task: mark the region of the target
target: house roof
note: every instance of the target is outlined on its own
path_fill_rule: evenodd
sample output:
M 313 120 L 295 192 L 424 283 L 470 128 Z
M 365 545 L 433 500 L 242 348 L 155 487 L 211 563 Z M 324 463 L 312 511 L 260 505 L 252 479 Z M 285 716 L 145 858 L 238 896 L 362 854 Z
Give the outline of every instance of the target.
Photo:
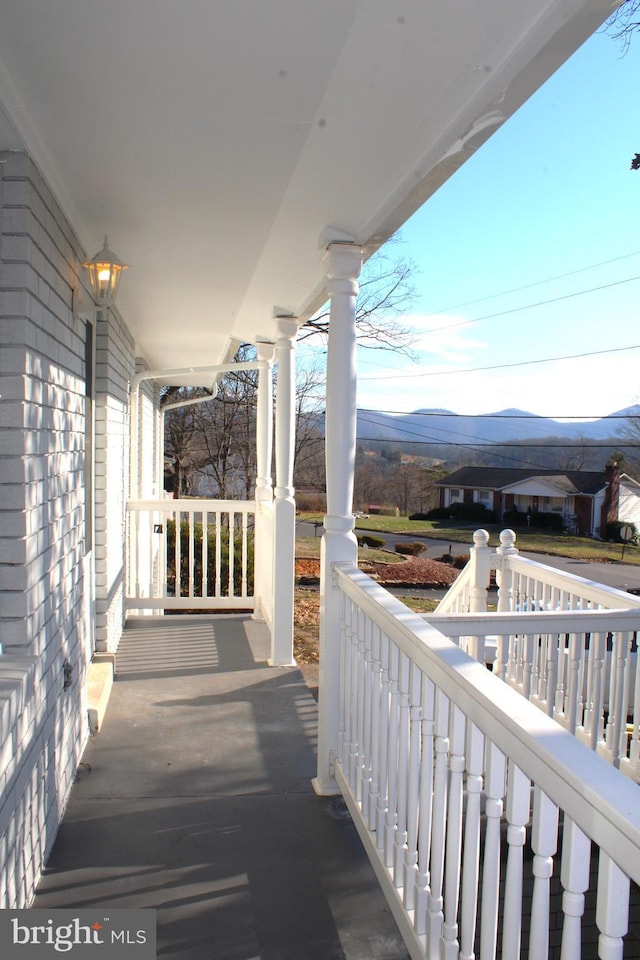
M 453 14 L 450 5 L 413 0 L 325 0 L 317 4 L 294 0 L 181 0 L 23 0 L 3 4 L 0 37 L 0 150 L 27 150 L 33 157 L 89 255 L 100 248 L 105 232 L 119 257 L 131 265 L 122 282 L 118 303 L 142 354 L 153 368 L 221 363 L 235 342 L 275 338 L 274 311 L 308 318 L 325 300 L 322 253 L 331 239 L 355 240 L 369 257 L 597 29 L 610 13 L 611 0 L 484 0 Z
M 605 487 L 607 479 L 604 471 L 566 471 L 533 469 L 480 467 L 467 466 L 461 468 L 438 482 L 435 486 L 496 490 L 502 490 L 526 480 L 543 478 L 569 494 L 580 494 L 595 495 Z

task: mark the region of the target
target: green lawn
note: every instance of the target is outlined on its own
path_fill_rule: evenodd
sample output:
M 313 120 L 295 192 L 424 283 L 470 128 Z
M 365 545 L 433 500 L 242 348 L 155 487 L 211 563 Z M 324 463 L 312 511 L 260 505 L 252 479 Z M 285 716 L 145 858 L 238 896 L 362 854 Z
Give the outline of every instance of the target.
M 321 537 L 297 537 L 295 550 L 296 558 L 303 559 L 320 559 Z M 394 552 L 369 548 L 365 548 L 364 556 L 368 562 L 385 562 L 390 563 L 401 562 L 407 558 L 402 555 Z
M 640 546 L 625 545 L 623 557 L 623 545 L 611 543 L 546 531 L 537 532 L 527 529 L 516 530 L 517 537 L 516 544 L 519 550 L 586 560 L 619 561 L 623 559 L 625 563 L 640 565 Z M 356 520 L 356 532 L 383 532 L 393 534 L 407 534 L 413 536 L 472 544 L 473 533 L 478 527 L 477 523 L 462 523 L 445 525 L 445 521 L 411 521 L 403 517 L 371 516 Z M 491 546 L 497 546 L 502 525 L 493 525 L 488 528 Z M 317 520 L 322 521 L 322 515 L 301 515 L 299 519 Z

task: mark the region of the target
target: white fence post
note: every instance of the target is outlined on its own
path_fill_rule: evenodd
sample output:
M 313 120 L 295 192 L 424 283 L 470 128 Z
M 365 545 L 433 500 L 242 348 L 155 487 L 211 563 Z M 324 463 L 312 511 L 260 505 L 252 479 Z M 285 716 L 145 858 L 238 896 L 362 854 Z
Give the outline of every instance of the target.
M 490 584 L 491 566 L 491 552 L 489 546 L 489 533 L 481 528 L 473 533 L 473 546 L 470 550 L 470 559 L 471 581 L 469 609 L 471 613 L 487 611 L 487 592 Z M 470 636 L 469 653 L 479 662 L 485 663 L 485 640 L 483 636 Z

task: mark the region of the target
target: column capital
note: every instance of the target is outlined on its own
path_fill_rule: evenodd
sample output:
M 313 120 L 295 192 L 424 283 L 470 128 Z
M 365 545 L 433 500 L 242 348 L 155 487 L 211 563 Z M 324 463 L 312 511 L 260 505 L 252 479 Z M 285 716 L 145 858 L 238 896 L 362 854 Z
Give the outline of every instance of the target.
M 363 259 L 363 248 L 355 243 L 336 242 L 329 244 L 324 255 L 325 273 L 328 281 L 337 280 L 357 280 L 361 271 Z
M 278 339 L 280 340 L 284 339 L 293 341 L 296 337 L 298 330 L 298 322 L 295 317 L 287 316 L 275 316 L 274 321 Z
M 273 361 L 275 349 L 275 345 L 273 342 L 265 341 L 258 341 L 256 344 L 256 349 L 258 360 L 269 362 Z

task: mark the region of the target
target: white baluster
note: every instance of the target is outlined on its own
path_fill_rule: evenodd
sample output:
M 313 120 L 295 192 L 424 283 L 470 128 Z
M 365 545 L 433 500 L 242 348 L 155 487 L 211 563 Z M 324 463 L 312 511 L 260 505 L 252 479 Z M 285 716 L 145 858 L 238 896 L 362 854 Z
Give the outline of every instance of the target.
M 347 600 L 344 592 L 340 590 L 338 600 L 339 622 L 339 686 L 338 709 L 337 742 L 337 759 L 344 770 L 348 747 L 346 747 L 346 706 L 348 698 L 348 688 L 346 684 L 347 656 L 348 643 L 347 638 L 346 608 Z
M 580 696 L 580 665 L 582 654 L 582 635 L 572 631 L 569 639 L 568 662 L 567 701 L 565 709 L 567 728 L 571 733 L 575 735 L 578 713 L 578 703 Z
M 194 598 L 194 581 L 195 559 L 195 542 L 194 538 L 195 528 L 195 519 L 193 510 L 187 513 L 188 521 L 188 594 L 189 598 Z
M 500 634 L 496 639 L 496 654 L 492 669 L 494 674 L 502 680 L 506 680 L 506 667 L 508 656 L 508 637 Z
M 434 787 L 432 833 L 431 878 L 431 890 L 427 921 L 427 946 L 429 960 L 440 960 L 440 943 L 443 925 L 445 840 L 447 816 L 447 764 L 449 745 L 448 735 L 449 729 L 449 700 L 440 689 L 436 691 L 436 725 Z
M 393 873 L 395 886 L 402 887 L 404 880 L 404 868 L 407 839 L 407 814 L 409 759 L 409 728 L 410 716 L 409 679 L 410 663 L 409 658 L 403 651 L 399 656 L 399 680 L 398 721 L 399 725 L 398 742 L 398 757 L 397 818 L 394 843 Z
M 550 881 L 553 870 L 553 860 L 557 847 L 558 817 L 558 808 L 539 788 L 535 786 L 531 841 L 534 854 L 533 865 L 534 886 L 531 913 L 531 927 L 529 944 L 531 960 L 547 960 L 549 943 Z
M 522 689 L 522 693 L 526 700 L 530 698 L 532 687 L 532 675 L 534 652 L 534 637 L 530 634 L 526 634 L 523 639 L 522 650 L 523 648 L 523 666 Z
M 484 736 L 474 724 L 467 722 L 466 762 L 466 782 L 467 800 L 465 821 L 460 933 L 460 960 L 473 960 L 478 902 L 481 808 L 480 807 L 484 753 Z
M 485 807 L 486 819 L 483 870 L 480 937 L 480 955 L 483 960 L 495 960 L 497 953 L 497 942 L 499 907 L 501 827 L 505 789 L 505 757 L 492 742 L 487 742 L 485 764 Z
M 342 760 L 343 771 L 348 781 L 349 778 L 350 760 L 353 736 L 351 700 L 352 694 L 352 648 L 353 626 L 352 622 L 353 606 L 352 600 L 344 594 L 344 668 L 343 672 L 344 680 L 344 726 Z
M 628 746 L 627 731 L 627 720 L 629 713 L 629 707 L 633 675 L 633 670 L 631 660 L 631 652 L 633 640 L 631 632 L 624 634 L 624 641 L 623 645 L 625 653 L 622 699 L 620 714 L 620 730 L 618 756 L 618 766 L 623 759 L 626 763 L 627 757 Z
M 566 680 L 567 674 L 567 660 L 566 639 L 564 635 L 558 635 L 557 654 L 557 674 L 554 713 L 556 719 L 560 719 L 564 717 L 565 711 Z
M 368 826 L 371 831 L 377 830 L 377 808 L 379 799 L 380 787 L 380 701 L 382 681 L 382 668 L 380 660 L 380 629 L 375 623 L 372 627 L 372 641 L 371 696 L 372 706 L 371 739 L 371 771 L 367 817 Z
M 414 919 L 414 926 L 417 934 L 424 935 L 427 929 L 427 912 L 430 895 L 430 864 L 433 815 L 435 732 L 435 684 L 424 675 L 422 679 L 421 719 L 421 751 L 418 828 L 418 871 Z
M 613 636 L 613 647 L 611 655 L 611 679 L 610 688 L 609 711 L 605 737 L 606 741 L 607 757 L 616 768 L 619 764 L 621 735 L 621 727 L 626 725 L 626 713 L 624 708 L 625 694 L 625 662 L 627 654 L 630 649 L 630 639 L 627 634 L 616 632 Z
M 391 643 L 390 657 L 389 720 L 387 759 L 387 811 L 385 823 L 385 844 L 384 849 L 386 866 L 392 870 L 394 862 L 394 847 L 398 816 L 397 804 L 398 800 L 398 770 L 399 708 L 399 650 L 395 643 Z
M 623 939 L 628 929 L 630 880 L 604 852 L 600 851 L 598 874 L 596 914 L 596 923 L 600 933 L 598 944 L 598 955 L 601 960 L 622 960 L 624 944 Z
M 443 943 L 441 953 L 442 960 L 457 960 L 459 951 L 458 932 L 458 915 L 461 869 L 463 799 L 463 776 L 465 768 L 465 758 L 464 754 L 466 722 L 465 714 L 452 703 L 451 708 L 451 726 L 449 764 L 449 797 L 446 834 L 446 864 L 444 908 Z
M 561 879 L 563 889 L 562 906 L 564 915 L 561 954 L 561 960 L 582 960 L 582 920 L 585 904 L 585 893 L 589 886 L 591 843 L 588 837 L 565 815 L 563 833 Z
M 356 671 L 355 700 L 356 715 L 357 747 L 355 762 L 353 789 L 357 800 L 362 803 L 363 795 L 363 775 L 365 760 L 364 744 L 365 704 L 365 625 L 366 617 L 363 611 L 359 610 L 356 640 L 354 651 Z
M 373 625 L 370 619 L 366 616 L 364 626 L 364 667 L 363 728 L 362 747 L 363 752 L 361 770 L 361 787 L 362 809 L 365 820 L 368 821 L 369 803 L 369 795 L 371 786 L 372 764 L 372 690 L 373 676 L 372 637 Z
M 640 658 L 638 655 L 637 640 L 635 644 L 636 648 L 632 655 L 635 656 L 635 676 L 631 736 L 629 745 L 628 762 L 628 769 L 624 770 L 637 781 L 640 777 Z
M 221 585 L 222 553 L 222 541 L 221 518 L 221 514 L 218 509 L 216 512 L 216 525 L 215 554 L 216 562 L 215 589 L 215 596 L 219 598 L 222 594 Z
M 507 836 L 508 850 L 506 873 L 503 938 L 502 951 L 503 957 L 518 957 L 520 953 L 523 873 L 523 849 L 526 838 L 526 825 L 529 821 L 530 781 L 515 764 L 509 759 L 507 782 L 507 803 L 506 812 L 508 824 Z
M 174 556 L 175 582 L 175 595 L 177 599 L 182 596 L 181 555 L 182 545 L 181 512 L 176 509 L 175 516 L 175 533 Z
M 228 516 L 228 576 L 227 597 L 233 597 L 235 590 L 235 512 L 229 511 Z
M 348 782 L 354 794 L 356 793 L 357 774 L 359 750 L 358 732 L 358 703 L 359 661 L 358 653 L 359 641 L 359 622 L 360 612 L 354 600 L 350 605 L 351 609 L 350 618 L 350 714 L 349 722 L 350 738 L 350 746 L 348 766 Z
M 407 839 L 404 868 L 404 908 L 410 910 L 414 909 L 416 888 L 418 881 L 418 823 L 420 776 L 422 675 L 416 664 L 412 662 L 410 676 L 409 758 L 407 802 Z
M 201 553 L 202 583 L 200 596 L 207 597 L 208 593 L 207 583 L 208 579 L 208 512 L 203 510 L 202 517 L 202 532 Z
M 384 851 L 385 828 L 388 803 L 387 799 L 388 781 L 388 740 L 389 718 L 389 669 L 390 643 L 389 639 L 385 634 L 381 634 L 380 643 L 381 680 L 379 714 L 380 719 L 379 732 L 379 789 L 377 806 L 376 829 L 376 842 L 379 849 Z

